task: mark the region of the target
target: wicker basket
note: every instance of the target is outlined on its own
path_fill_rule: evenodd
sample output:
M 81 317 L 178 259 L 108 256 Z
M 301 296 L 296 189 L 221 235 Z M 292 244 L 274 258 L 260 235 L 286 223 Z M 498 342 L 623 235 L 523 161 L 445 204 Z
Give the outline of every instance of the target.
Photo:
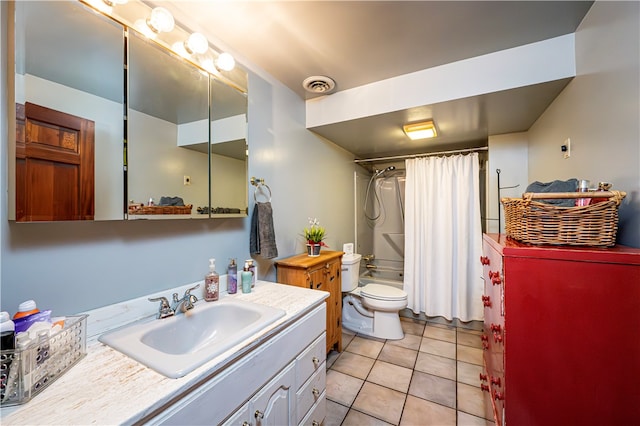
M 192 206 L 191 204 L 188 204 L 184 206 L 155 206 L 133 205 L 129 205 L 129 214 L 136 215 L 144 215 L 177 214 L 191 214 Z
M 618 221 L 618 206 L 627 193 L 618 191 L 599 192 L 553 193 L 525 193 L 522 198 L 501 198 L 504 208 L 506 221 L 505 226 L 507 236 L 526 243 L 535 244 L 589 246 L 602 246 L 609 247 L 615 245 Z M 566 199 L 569 198 L 598 198 L 608 200 L 591 204 L 586 206 L 566 207 L 560 207 L 542 202 L 532 201 L 536 199 Z

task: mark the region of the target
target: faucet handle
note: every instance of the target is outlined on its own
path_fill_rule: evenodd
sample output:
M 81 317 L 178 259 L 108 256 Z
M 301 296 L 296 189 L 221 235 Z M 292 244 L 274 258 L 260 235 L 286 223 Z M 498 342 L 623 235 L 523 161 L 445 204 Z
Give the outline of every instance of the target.
M 148 298 L 149 301 L 154 302 L 160 302 L 159 312 L 158 310 L 157 318 L 160 319 L 168 317 L 174 315 L 174 311 L 171 307 L 166 297 L 163 296 L 155 298 Z
M 193 287 L 186 290 L 184 296 L 187 297 L 191 296 L 190 292 L 200 287 L 200 284 L 197 284 L 197 285 Z

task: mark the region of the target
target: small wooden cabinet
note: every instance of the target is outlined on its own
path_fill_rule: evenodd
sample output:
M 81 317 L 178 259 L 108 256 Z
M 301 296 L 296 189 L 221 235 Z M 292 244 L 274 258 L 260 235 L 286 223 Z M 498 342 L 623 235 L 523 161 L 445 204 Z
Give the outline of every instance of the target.
M 482 336 L 485 370 L 480 376 L 481 387 L 491 398 L 496 425 L 623 425 L 640 424 L 640 389 L 637 384 L 640 380 L 640 341 L 637 337 L 640 323 L 640 249 L 619 246 L 608 248 L 533 246 L 520 243 L 497 234 L 484 235 L 482 263 L 484 280 L 484 331 Z
M 302 254 L 279 260 L 275 262 L 277 269 L 277 282 L 296 286 L 325 291 L 331 295 L 326 300 L 327 314 L 326 335 L 327 353 L 332 349 L 342 352 L 342 336 L 341 313 L 342 306 L 341 295 L 341 260 L 344 253 L 340 251 L 332 251 L 322 250 L 319 256 L 315 257 Z

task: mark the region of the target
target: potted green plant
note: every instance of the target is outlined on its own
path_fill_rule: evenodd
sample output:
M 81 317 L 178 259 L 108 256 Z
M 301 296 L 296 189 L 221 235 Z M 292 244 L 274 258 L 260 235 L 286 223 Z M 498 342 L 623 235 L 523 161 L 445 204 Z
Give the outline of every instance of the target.
M 320 226 L 319 221 L 315 218 L 309 218 L 309 222 L 310 226 L 308 228 L 304 228 L 303 234 L 306 241 L 307 252 L 308 256 L 313 256 L 311 257 L 319 256 L 321 247 L 328 247 L 323 241 L 325 237 L 325 228 Z

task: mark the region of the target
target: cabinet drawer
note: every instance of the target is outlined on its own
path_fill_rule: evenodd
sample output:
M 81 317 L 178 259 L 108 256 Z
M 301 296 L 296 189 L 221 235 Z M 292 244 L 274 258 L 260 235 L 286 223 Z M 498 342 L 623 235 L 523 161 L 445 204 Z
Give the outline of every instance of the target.
M 309 410 L 316 402 L 320 400 L 320 396 L 324 393 L 326 386 L 326 364 L 324 361 L 318 370 L 301 388 L 296 394 L 297 408 L 297 422 L 300 422 L 305 416 Z
M 306 417 L 298 425 L 311 426 L 319 426 L 323 424 L 326 414 L 326 392 L 323 392 L 316 403 L 308 413 Z
M 322 333 L 311 345 L 296 358 L 296 390 L 300 388 L 321 366 L 324 366 L 324 362 L 326 359 L 326 333 Z

